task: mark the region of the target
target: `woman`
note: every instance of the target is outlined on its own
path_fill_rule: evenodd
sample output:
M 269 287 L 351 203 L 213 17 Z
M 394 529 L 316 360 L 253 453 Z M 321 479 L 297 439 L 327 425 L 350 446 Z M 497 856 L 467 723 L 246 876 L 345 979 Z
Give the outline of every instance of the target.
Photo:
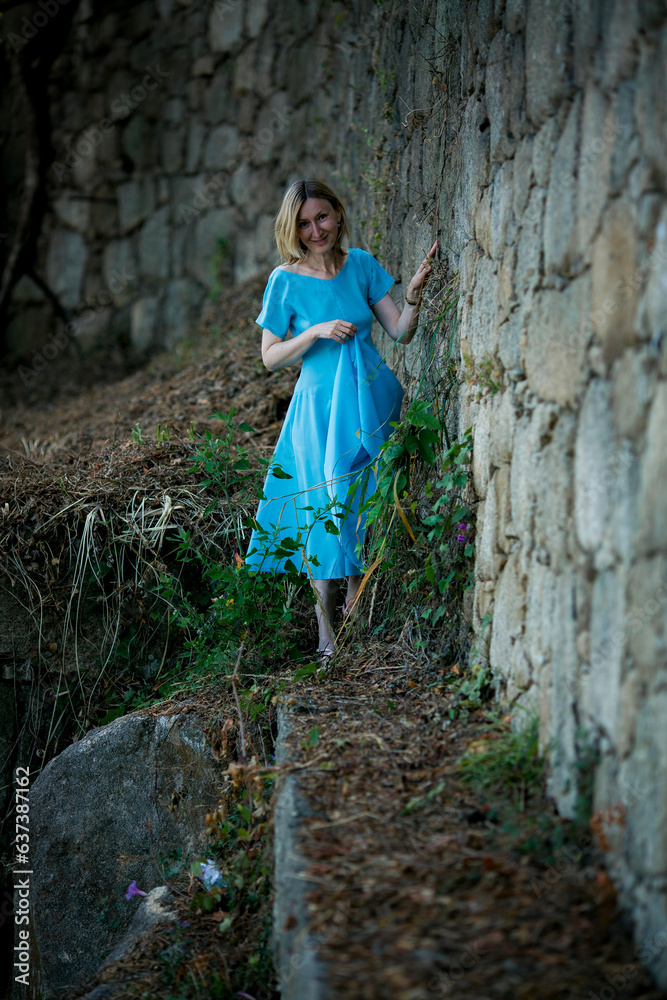
M 359 515 L 359 502 L 376 488 L 371 465 L 399 417 L 404 390 L 378 353 L 370 335 L 374 315 L 394 341 L 410 342 L 416 330 L 421 289 L 437 247 L 436 243 L 409 283 L 404 309 L 400 314 L 388 290 L 395 281 L 367 251 L 340 246 L 349 233 L 344 207 L 331 189 L 319 180 L 303 179 L 292 184 L 284 196 L 275 224 L 276 243 L 283 263 L 270 273 L 257 323 L 262 327 L 262 360 L 271 372 L 303 359 L 303 364 L 268 473 L 246 559 L 249 569 L 307 572 L 317 593 L 318 653 L 324 656 L 334 653 L 333 623 L 338 579 L 348 578 L 344 613 L 350 613 L 363 573 L 359 554 L 363 538 L 364 515 Z

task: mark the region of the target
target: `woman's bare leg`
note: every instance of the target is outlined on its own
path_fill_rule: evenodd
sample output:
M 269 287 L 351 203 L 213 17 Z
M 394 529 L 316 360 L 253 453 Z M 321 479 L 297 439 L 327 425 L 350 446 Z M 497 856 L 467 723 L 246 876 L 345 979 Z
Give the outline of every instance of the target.
M 312 582 L 319 598 L 315 608 L 318 626 L 319 636 L 318 651 L 334 651 L 334 636 L 333 625 L 337 588 L 337 584 L 332 580 L 313 580 Z

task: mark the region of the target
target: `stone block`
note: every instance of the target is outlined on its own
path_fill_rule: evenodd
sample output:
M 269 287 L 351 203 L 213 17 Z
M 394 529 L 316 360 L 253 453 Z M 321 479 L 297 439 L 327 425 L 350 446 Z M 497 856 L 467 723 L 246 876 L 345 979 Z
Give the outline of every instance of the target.
M 637 440 L 644 431 L 648 409 L 655 389 L 655 373 L 647 350 L 627 348 L 613 366 L 612 380 L 614 429 L 618 437 Z
M 135 239 L 130 237 L 119 240 L 111 240 L 104 246 L 102 272 L 106 287 L 111 291 L 114 306 L 120 308 L 128 304 L 136 296 L 136 289 L 132 283 L 138 274 L 138 264 Z M 117 277 L 120 273 L 125 278 L 125 282 L 119 282 Z
M 236 58 L 234 62 L 233 83 L 233 92 L 237 98 L 247 93 L 255 91 L 255 83 L 257 74 L 256 67 L 259 45 L 253 42 L 245 47 Z
M 157 158 L 156 151 L 159 147 L 159 136 L 158 131 L 154 123 L 149 123 L 145 115 L 135 111 L 123 127 L 121 133 L 121 146 L 123 151 L 132 163 L 133 169 L 139 172 L 148 170 Z
M 491 453 L 492 449 L 493 425 L 494 410 L 492 397 L 486 395 L 480 401 L 474 424 L 473 442 L 472 471 L 474 488 L 479 497 L 485 498 L 492 471 Z
M 544 214 L 546 195 L 545 189 L 540 187 L 533 187 L 523 216 L 521 230 L 519 237 L 515 281 L 516 294 L 521 297 L 537 288 L 541 278 Z
M 64 194 L 53 201 L 53 207 L 59 220 L 80 233 L 85 233 L 89 223 L 90 212 L 89 211 L 90 206 L 88 201 L 82 198 L 71 197 L 71 194 Z
M 657 385 L 647 424 L 644 453 L 641 459 L 641 475 L 639 487 L 639 526 L 637 543 L 640 554 L 647 556 L 667 550 L 667 492 L 665 488 L 667 481 L 667 384 L 662 381 Z
M 158 299 L 154 297 L 144 297 L 132 303 L 131 312 L 131 342 L 140 351 L 145 351 L 152 345 L 156 328 L 156 323 L 158 311 Z
M 517 247 L 511 246 L 506 248 L 498 272 L 498 291 L 497 308 L 495 321 L 498 327 L 508 319 L 510 312 L 516 304 L 516 295 L 514 285 L 514 276 L 516 271 Z
M 252 0 L 252 2 L 245 4 L 245 32 L 249 38 L 255 38 L 260 35 L 267 19 L 269 12 L 269 0 Z
M 600 44 L 607 0 L 588 0 L 588 2 L 567 5 L 571 11 L 573 35 L 573 70 L 575 85 L 583 90 L 589 79 L 594 74 L 596 65 L 596 57 Z
M 183 167 L 184 152 L 185 130 L 185 126 L 179 126 L 175 128 L 164 127 L 161 136 L 161 161 L 162 169 L 168 174 L 175 174 L 181 171 Z
M 82 284 L 89 251 L 81 234 L 63 229 L 57 229 L 52 233 L 48 246 L 46 266 L 46 275 L 48 284 L 65 307 L 72 308 L 80 304 L 82 295 Z
M 144 892 L 163 882 L 163 874 L 156 860 L 159 853 L 182 847 L 184 856 L 205 848 L 205 815 L 218 801 L 220 767 L 205 741 L 203 726 L 187 715 L 153 717 L 134 714 L 94 730 L 50 761 L 31 786 L 31 851 L 35 861 L 31 884 L 34 894 L 31 917 L 31 954 L 42 975 L 45 993 L 82 983 L 95 972 L 102 959 L 126 932 L 137 906 L 125 905 L 124 894 L 133 879 Z M 103 898 L 120 902 L 105 919 L 99 906 Z M 173 808 L 174 792 L 179 796 L 178 808 Z
M 201 158 L 201 152 L 206 131 L 204 124 L 198 116 L 194 115 L 189 117 L 186 144 L 186 155 L 185 166 L 186 172 L 190 174 L 194 173 L 199 169 Z
M 571 281 L 562 291 L 547 289 L 539 293 L 530 321 L 522 333 L 521 348 L 523 365 L 530 388 L 541 398 L 569 406 L 574 405 L 584 385 L 587 373 L 586 350 L 590 335 L 590 276 L 585 274 Z
M 578 722 L 575 706 L 577 690 L 576 620 L 574 606 L 575 581 L 572 572 L 564 572 L 555 577 L 553 614 L 551 618 L 540 623 L 541 628 L 550 630 L 552 634 L 551 647 L 550 729 L 545 735 L 552 747 L 548 780 L 548 791 L 555 798 L 561 814 L 572 819 L 576 813 L 577 797 L 577 749 L 576 742 Z
M 543 124 L 535 136 L 533 143 L 533 171 L 536 184 L 544 188 L 548 186 L 553 158 L 556 151 L 560 134 L 560 124 L 557 116 L 552 116 Z
M 488 185 L 490 132 L 489 123 L 486 106 L 483 100 L 477 96 L 473 96 L 468 101 L 464 110 L 460 131 L 461 151 L 461 193 L 462 199 L 461 210 L 465 220 L 471 220 L 482 190 Z M 470 222 L 466 221 L 466 225 L 470 227 Z
M 593 83 L 589 83 L 584 96 L 582 119 L 582 135 L 579 155 L 577 205 L 577 242 L 581 250 L 591 241 L 597 230 L 603 208 L 609 196 L 611 155 L 615 144 L 616 130 L 609 102 L 603 93 Z
M 206 77 L 213 76 L 215 69 L 215 57 L 210 53 L 205 53 L 197 58 L 194 63 L 192 71 L 192 77 Z
M 181 279 L 171 280 L 167 286 L 163 310 L 164 345 L 166 349 L 170 349 L 178 342 L 194 333 L 194 326 L 198 319 L 204 292 L 196 282 L 186 277 Z
M 621 81 L 632 76 L 635 72 L 639 56 L 640 41 L 638 36 L 639 24 L 638 3 L 625 0 L 607 0 L 604 15 L 602 41 L 598 55 L 600 84 L 608 92 L 613 92 Z
M 497 537 L 497 544 L 500 551 L 507 555 L 513 549 L 513 539 L 508 536 L 506 532 L 511 520 L 510 473 L 510 466 L 507 462 L 499 466 L 494 476 L 493 483 L 498 524 Z
M 207 168 L 217 170 L 230 168 L 238 158 L 239 150 L 239 138 L 237 129 L 231 125 L 223 124 L 215 127 L 210 131 L 204 151 L 204 164 Z
M 527 206 L 531 187 L 534 179 L 533 162 L 533 156 L 534 136 L 525 136 L 522 141 L 518 144 L 514 158 L 513 177 L 513 213 L 519 225 L 522 225 L 522 218 Z
M 611 388 L 609 383 L 600 379 L 594 379 L 589 384 L 581 408 L 575 446 L 575 520 L 579 544 L 586 551 L 594 555 L 601 546 L 606 527 L 610 520 L 616 455 L 611 408 Z
M 535 545 L 546 554 L 549 565 L 558 573 L 565 571 L 569 561 L 568 538 L 571 528 L 571 514 L 573 494 L 573 461 L 576 420 L 573 414 L 561 410 L 550 433 L 550 438 L 536 455 L 535 486 L 536 498 L 534 531 Z
M 510 476 L 511 524 L 512 537 L 518 537 L 526 548 L 530 547 L 533 511 L 535 502 L 535 494 L 533 474 L 535 445 L 534 438 L 535 429 L 529 415 L 525 414 L 515 426 Z
M 237 226 L 235 211 L 231 208 L 219 208 L 207 211 L 198 218 L 192 231 L 189 235 L 186 244 L 186 268 L 188 273 L 206 288 L 212 288 L 218 279 L 219 257 L 221 249 L 220 240 L 226 241 L 227 253 L 234 240 Z
M 468 240 L 465 245 L 460 255 L 459 272 L 459 289 L 460 295 L 464 296 L 473 291 L 475 284 L 478 263 L 483 255 L 476 240 Z
M 628 635 L 628 646 L 630 658 L 637 672 L 639 681 L 644 692 L 650 696 L 665 683 L 667 668 L 667 558 L 663 554 L 653 557 L 637 559 L 629 571 L 626 590 L 627 614 L 625 625 Z
M 570 66 L 571 56 L 567 18 L 562 16 L 562 0 L 527 0 L 526 35 L 526 96 L 527 114 L 534 125 L 539 126 L 552 114 L 569 94 L 572 84 L 570 77 Z
M 23 274 L 12 290 L 11 297 L 12 301 L 18 303 L 22 306 L 26 304 L 43 304 L 46 300 L 46 296 L 40 287 L 27 274 Z
M 621 678 L 621 666 L 624 656 L 627 637 L 625 627 L 624 581 L 616 570 L 611 569 L 597 574 L 593 585 L 591 611 L 590 662 L 582 667 L 581 690 L 581 707 L 590 724 L 603 730 L 611 744 L 615 744 L 618 721 Z
M 654 32 L 649 40 L 641 48 L 641 57 L 636 79 L 636 118 L 643 149 L 650 162 L 660 186 L 664 190 L 667 180 L 667 95 L 664 83 L 665 77 L 664 68 L 667 63 L 667 24 L 663 24 L 659 33 Z
M 517 553 L 512 553 L 508 558 L 497 585 L 490 648 L 490 663 L 494 671 L 506 676 L 509 672 L 509 666 L 513 659 L 513 645 L 517 638 L 523 634 L 526 606 L 526 581 L 521 571 L 520 560 Z
M 478 264 L 476 285 L 466 327 L 462 334 L 466 339 L 467 351 L 470 355 L 475 369 L 482 365 L 496 353 L 498 338 L 498 333 L 495 320 L 498 277 L 495 271 L 494 263 L 489 257 L 483 257 Z
M 202 95 L 202 117 L 206 123 L 214 125 L 224 122 L 231 123 L 234 119 L 234 102 L 232 98 L 232 71 L 229 63 L 223 63 L 209 83 Z
M 579 250 L 576 242 L 577 198 L 576 171 L 581 99 L 579 94 L 573 102 L 555 153 L 551 170 L 547 197 L 544 228 L 544 253 L 545 271 L 547 275 L 555 273 L 572 275 Z
M 634 750 L 622 771 L 625 785 L 634 791 L 633 800 L 627 823 L 627 848 L 632 869 L 636 876 L 664 877 L 667 872 L 667 798 L 664 794 L 664 775 L 667 770 L 667 727 L 663 724 L 667 714 L 667 691 L 661 690 L 643 703 L 637 720 Z M 639 921 L 640 927 L 646 935 L 650 929 L 663 931 L 667 915 L 663 915 L 661 925 L 651 928 L 651 922 L 645 918 Z
M 653 250 L 648 254 L 644 251 L 641 255 L 635 276 L 627 279 L 633 290 L 641 289 L 642 285 L 646 286 L 639 303 L 637 322 L 637 329 L 640 336 L 654 343 L 663 339 L 663 333 L 667 311 L 667 205 L 663 204 L 660 219 L 655 229 Z
M 483 191 L 482 196 L 476 207 L 474 220 L 475 234 L 475 238 L 480 248 L 490 257 L 492 254 L 491 250 L 492 246 L 492 214 L 491 209 L 493 193 L 492 186 Z
M 521 368 L 520 339 L 522 312 L 518 308 L 510 313 L 506 322 L 499 326 L 498 335 L 498 354 L 502 365 L 506 372 L 516 375 Z
M 492 187 L 491 220 L 491 255 L 495 260 L 500 260 L 504 253 L 509 221 L 512 215 L 513 185 L 513 163 L 510 161 L 503 164 L 497 172 Z
M 521 38 L 499 31 L 491 43 L 486 71 L 485 89 L 490 125 L 490 155 L 491 163 L 501 163 L 513 156 L 517 139 L 511 127 L 511 117 L 513 109 L 512 74 L 518 56 L 523 63 L 523 46 Z M 523 75 L 523 66 L 515 70 Z
M 478 538 L 475 555 L 475 577 L 479 580 L 496 580 L 507 556 L 500 549 L 498 544 L 499 522 L 498 498 L 495 486 L 496 472 L 493 476 L 487 490 L 485 503 L 479 505 L 477 513 L 477 524 Z
M 138 181 L 130 181 L 117 187 L 119 222 L 120 234 L 124 236 L 135 228 L 153 213 L 155 206 L 155 182 L 152 176 L 146 176 Z
M 505 22 L 507 31 L 511 33 L 517 33 L 523 30 L 525 26 L 526 10 L 526 0 L 507 0 L 505 7 Z
M 229 53 L 237 47 L 242 38 L 243 32 L 243 24 L 244 4 L 221 4 L 213 4 L 209 17 L 208 32 L 209 45 L 212 52 L 217 53 Z
M 625 199 L 615 199 L 604 214 L 602 229 L 594 243 L 592 269 L 592 319 L 596 335 L 601 343 L 605 360 L 609 365 L 636 341 L 636 317 L 639 285 L 638 278 L 639 246 L 635 212 Z
M 166 205 L 158 209 L 143 225 L 138 235 L 139 259 L 139 267 L 142 275 L 159 279 L 165 279 L 169 273 L 170 251 L 170 207 Z

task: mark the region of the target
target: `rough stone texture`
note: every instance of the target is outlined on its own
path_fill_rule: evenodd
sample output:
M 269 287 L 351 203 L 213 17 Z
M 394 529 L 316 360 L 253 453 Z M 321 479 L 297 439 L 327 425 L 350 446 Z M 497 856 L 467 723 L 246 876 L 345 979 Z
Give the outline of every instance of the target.
M 146 892 L 163 883 L 159 858 L 180 847 L 185 857 L 203 849 L 206 842 L 204 816 L 218 800 L 218 764 L 207 746 L 201 725 L 186 713 L 158 717 L 135 714 L 93 731 L 52 760 L 31 787 L 33 935 L 31 947 L 45 992 L 88 980 L 126 931 L 136 911 L 138 896 L 127 902 L 123 896 L 132 880 Z
M 480 649 L 495 673 L 499 694 L 539 712 L 543 747 L 552 739 L 550 788 L 566 815 L 576 808 L 578 761 L 596 748 L 595 809 L 626 805 L 625 826 L 612 832 L 609 866 L 640 941 L 649 939 L 667 923 L 664 817 L 652 804 L 665 799 L 665 663 L 667 659 L 667 467 L 667 198 L 667 13 L 659 0 L 487 0 L 473 5 L 456 0 L 363 0 L 351 6 L 259 0 L 225 4 L 159 0 L 129 7 L 120 48 L 115 14 L 100 22 L 87 2 L 77 12 L 76 37 L 53 66 L 52 146 L 61 152 L 144 76 L 148 64 L 168 74 L 126 117 L 117 114 L 107 138 L 53 184 L 36 263 L 37 274 L 50 274 L 69 303 L 100 286 L 111 288 L 115 313 L 109 328 L 147 343 L 170 345 L 190 332 L 214 276 L 210 269 L 222 235 L 228 252 L 219 256 L 223 280 L 241 280 L 278 264 L 271 225 L 286 186 L 301 175 L 323 176 L 342 194 L 353 226 L 350 244 L 371 250 L 397 280 L 396 298 L 437 235 L 449 277 L 459 271 L 458 360 L 465 377 L 457 402 L 459 430 L 474 429 L 473 483 L 478 496 L 476 589 L 467 609 L 476 629 L 493 614 Z M 8 329 L 15 346 L 24 335 L 35 348 L 50 330 L 51 305 L 24 282 L 15 289 Z M 419 382 L 420 337 L 407 348 L 402 374 Z M 6 173 L 17 191 L 22 164 L 7 158 Z M 667 950 L 650 966 L 667 986 Z M 89 100 L 73 101 L 72 73 Z M 124 270 L 130 277 L 122 288 L 113 275 Z M 7 103 L 0 123 L 16 119 Z
M 281 777 L 275 792 L 276 800 L 274 811 L 274 847 L 275 861 L 273 924 L 273 951 L 279 991 L 283 1000 L 323 1000 L 331 994 L 326 985 L 326 969 L 318 958 L 319 942 L 309 934 L 307 892 L 315 886 L 302 879 L 306 861 L 299 848 L 299 833 L 303 819 L 313 815 L 312 807 L 300 786 L 298 772 Z M 278 766 L 290 763 L 290 754 L 286 744 L 292 727 L 289 711 L 280 706 L 278 713 L 278 735 L 275 757 Z
M 608 865 L 640 942 L 651 940 L 667 921 L 667 846 L 663 808 L 667 763 L 667 673 L 667 334 L 667 227 L 664 58 L 667 35 L 665 6 L 636 2 L 587 5 L 531 0 L 505 4 L 505 15 L 488 49 L 480 31 L 461 35 L 463 165 L 454 202 L 456 230 L 466 242 L 460 254 L 460 344 L 473 369 L 460 398 L 460 431 L 472 422 L 474 431 L 473 483 L 479 498 L 473 623 L 478 630 L 486 614 L 493 614 L 490 642 L 483 641 L 501 695 L 539 713 L 542 745 L 551 745 L 549 787 L 563 813 L 573 815 L 577 802 L 577 761 L 595 747 L 600 757 L 594 776 L 594 809 L 624 805 L 625 823 L 609 832 Z M 525 34 L 525 90 L 516 109 L 515 69 L 507 63 L 508 33 Z M 474 110 L 489 117 L 491 174 L 482 169 L 477 130 L 466 126 Z M 499 392 L 473 377 L 487 358 L 505 370 Z M 667 957 L 657 948 L 648 964 L 662 985 L 667 985 Z M 526 116 L 523 129 L 509 127 L 510 114 Z

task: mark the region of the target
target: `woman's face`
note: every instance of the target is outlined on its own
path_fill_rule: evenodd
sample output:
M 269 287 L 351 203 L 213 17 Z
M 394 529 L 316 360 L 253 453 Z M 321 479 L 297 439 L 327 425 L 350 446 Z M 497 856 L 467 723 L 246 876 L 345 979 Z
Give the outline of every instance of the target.
M 322 254 L 332 249 L 336 240 L 338 231 L 338 225 L 341 215 L 340 209 L 334 209 L 333 205 L 325 199 L 315 198 L 309 198 L 302 204 L 299 214 L 297 224 L 297 231 L 306 248 L 313 253 Z

